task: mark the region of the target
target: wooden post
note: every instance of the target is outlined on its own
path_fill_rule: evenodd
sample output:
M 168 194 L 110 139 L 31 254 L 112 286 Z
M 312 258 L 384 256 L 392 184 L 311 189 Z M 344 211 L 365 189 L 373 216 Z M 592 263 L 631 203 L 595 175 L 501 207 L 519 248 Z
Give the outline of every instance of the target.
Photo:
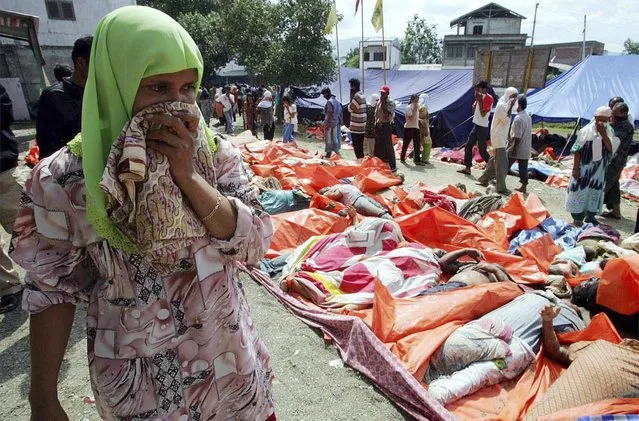
M 492 50 L 489 50 L 488 53 L 486 60 L 486 64 L 485 81 L 489 83 L 490 83 L 489 78 L 490 80 L 491 68 L 492 54 Z
M 534 49 L 531 47 L 529 52 L 527 65 L 525 77 L 523 90 L 522 93 L 526 94 L 529 87 L 530 81 L 532 74 L 532 70 L 534 58 Z

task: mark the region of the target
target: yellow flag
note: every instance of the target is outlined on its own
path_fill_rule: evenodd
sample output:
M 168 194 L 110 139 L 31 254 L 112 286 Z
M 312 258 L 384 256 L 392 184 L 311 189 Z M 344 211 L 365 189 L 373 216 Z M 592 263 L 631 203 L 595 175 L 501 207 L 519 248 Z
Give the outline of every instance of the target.
M 337 15 L 336 6 L 335 2 L 333 2 L 329 13 L 325 28 L 324 30 L 325 34 L 329 34 L 332 33 L 333 29 L 337 22 Z
M 377 0 L 377 1 L 373 14 L 372 19 L 372 23 L 374 28 L 376 32 L 378 32 L 382 29 L 383 23 L 383 0 Z

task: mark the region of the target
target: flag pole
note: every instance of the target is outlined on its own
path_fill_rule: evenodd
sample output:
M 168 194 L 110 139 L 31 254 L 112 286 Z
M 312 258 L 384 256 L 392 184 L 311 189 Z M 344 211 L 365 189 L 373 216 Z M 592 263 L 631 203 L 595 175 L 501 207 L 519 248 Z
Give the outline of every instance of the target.
M 342 90 L 341 69 L 340 59 L 339 40 L 339 36 L 338 27 L 339 19 L 336 18 L 335 26 L 336 32 L 336 36 L 337 56 L 338 78 L 339 87 L 340 103 L 344 103 L 342 101 Z M 334 0 L 334 4 L 336 11 L 336 0 Z
M 385 27 L 384 20 L 384 15 L 383 0 L 380 0 L 382 7 L 381 11 L 382 11 L 382 39 L 383 61 L 383 71 L 384 85 L 387 85 L 386 64 L 386 58 L 387 56 L 386 51 L 385 38 L 384 25 Z
M 364 57 L 363 55 L 364 51 L 364 16 L 363 12 L 364 8 L 364 0 L 360 0 L 361 23 L 361 42 L 360 53 L 361 73 L 362 75 L 361 92 L 365 94 L 365 80 Z

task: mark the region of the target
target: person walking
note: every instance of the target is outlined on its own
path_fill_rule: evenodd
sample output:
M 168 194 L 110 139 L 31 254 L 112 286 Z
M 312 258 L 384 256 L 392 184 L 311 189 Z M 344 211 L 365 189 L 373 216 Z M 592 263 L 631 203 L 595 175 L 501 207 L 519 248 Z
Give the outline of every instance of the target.
M 257 136 L 256 123 L 256 112 L 255 97 L 255 93 L 252 89 L 250 90 L 247 89 L 247 94 L 244 103 L 244 116 L 245 128 L 251 132 L 253 136 Z
M 488 85 L 486 81 L 480 81 L 475 86 L 475 100 L 472 105 L 473 113 L 473 128 L 470 133 L 465 147 L 464 168 L 457 171 L 463 174 L 470 175 L 473 161 L 473 149 L 476 144 L 480 154 L 485 163 L 489 163 L 490 157 L 487 151 L 487 143 L 490 112 L 494 101 L 491 95 L 487 94 Z
M 528 176 L 528 164 L 531 157 L 532 147 L 532 120 L 526 111 L 527 105 L 527 98 L 525 94 L 520 94 L 517 99 L 518 106 L 517 110 L 517 114 L 513 122 L 511 136 L 510 144 L 508 148 L 509 155 L 508 168 L 511 168 L 516 160 L 518 163 L 518 169 L 521 186 L 516 190 L 524 194 L 527 194 Z
M 275 127 L 274 114 L 274 105 L 272 100 L 272 96 L 271 91 L 265 90 L 263 94 L 263 99 L 259 103 L 257 107 L 260 123 L 263 129 L 264 139 L 267 140 L 273 140 L 274 136 Z
M 413 144 L 413 158 L 415 165 L 420 166 L 426 165 L 421 160 L 420 148 L 421 144 L 419 124 L 419 106 L 418 101 L 419 97 L 416 95 L 412 95 L 409 102 L 408 106 L 406 107 L 405 116 L 406 119 L 404 127 L 404 134 L 400 159 L 402 163 L 406 163 L 406 154 L 411 141 Z
M 361 159 L 365 156 L 364 151 L 364 144 L 365 130 L 367 121 L 366 106 L 366 100 L 364 95 L 360 90 L 360 83 L 359 79 L 354 78 L 349 81 L 350 87 L 351 100 L 348 107 L 350 114 L 350 130 L 352 142 L 356 158 Z
M 595 115 L 591 122 L 579 131 L 579 135 L 571 151 L 574 155 L 574 161 L 572 175 L 569 183 L 566 204 L 566 210 L 572 215 L 574 225 L 582 226 L 584 222 L 598 225 L 595 215 L 600 212 L 603 205 L 606 169 L 619 146 L 619 140 L 615 138 L 610 122 L 612 111 L 608 106 L 601 106 L 596 110 Z
M 297 107 L 295 103 L 291 101 L 290 97 L 286 96 L 282 96 L 282 102 L 284 109 L 284 128 L 283 143 L 294 143 L 295 141 L 293 134 L 294 128 L 297 121 Z
M 428 105 L 429 95 L 424 93 L 419 96 L 419 123 L 422 151 L 421 162 L 428 165 L 430 157 L 433 142 L 430 133 L 430 126 Z
M 341 147 L 341 136 L 339 132 L 340 128 L 340 119 L 342 108 L 339 102 L 334 95 L 332 95 L 330 88 L 326 87 L 321 92 L 323 97 L 327 100 L 324 110 L 325 119 L 323 123 L 325 147 L 325 156 L 328 160 L 333 152 L 339 155 Z
M 256 332 L 238 274 L 240 266 L 257 264 L 270 244 L 273 231 L 269 215 L 257 206 L 257 190 L 249 185 L 240 153 L 227 139 L 209 134 L 194 101 L 205 69 L 200 51 L 185 29 L 167 15 L 150 7 L 126 6 L 109 13 L 98 23 L 84 98 L 81 134 L 59 153 L 37 164 L 26 187 L 14 229 L 12 257 L 28 271 L 23 307 L 30 313 L 31 375 L 29 399 L 32 420 L 68 420 L 58 398 L 58 376 L 73 323 L 76 304 L 86 308 L 88 371 L 99 417 L 106 420 L 207 419 L 220 418 L 265 421 L 275 420 L 268 351 Z
M 509 87 L 498 101 L 493 118 L 490 133 L 490 137 L 493 148 L 493 155 L 489 160 L 484 171 L 478 180 L 478 184 L 488 186 L 489 182 L 494 178 L 496 179 L 496 189 L 499 194 L 509 194 L 506 185 L 506 178 L 508 171 L 508 159 L 507 146 L 512 112 L 516 102 L 518 93 L 517 89 L 513 87 Z
M 199 90 L 197 101 L 203 116 L 205 124 L 209 127 L 212 114 L 213 110 L 210 93 L 205 86 L 201 86 Z
M 366 105 L 366 121 L 364 139 L 364 145 L 363 147 L 365 156 L 371 157 L 375 156 L 375 112 L 377 104 L 379 101 L 379 94 L 376 93 L 371 95 L 370 103 Z
M 612 109 L 613 114 L 612 123 L 614 134 L 619 140 L 620 144 L 618 149 L 612 158 L 609 165 L 606 170 L 606 176 L 604 202 L 608 210 L 602 214 L 605 218 L 620 219 L 622 217 L 620 208 L 621 200 L 621 194 L 619 180 L 622 172 L 626 165 L 629 152 L 633 142 L 634 129 L 628 118 L 629 109 L 626 103 L 620 102 L 614 105 Z
M 375 152 L 375 156 L 388 164 L 392 172 L 397 172 L 395 153 L 392 142 L 392 124 L 394 120 L 395 112 L 395 103 L 390 97 L 390 86 L 383 85 L 380 91 L 380 100 L 377 105 L 375 113 L 376 129 Z
M 39 158 L 43 159 L 51 155 L 63 147 L 81 131 L 81 118 L 84 89 L 87 80 L 93 37 L 89 36 L 75 40 L 72 52 L 72 59 L 74 68 L 71 76 L 43 90 L 39 98 L 38 113 L 36 124 L 36 137 L 39 150 Z
M 224 91 L 222 95 L 218 97 L 217 101 L 221 104 L 223 108 L 223 112 L 226 124 L 226 134 L 231 135 L 234 133 L 233 125 L 234 119 L 234 103 L 235 105 L 234 97 L 229 86 L 225 86 Z

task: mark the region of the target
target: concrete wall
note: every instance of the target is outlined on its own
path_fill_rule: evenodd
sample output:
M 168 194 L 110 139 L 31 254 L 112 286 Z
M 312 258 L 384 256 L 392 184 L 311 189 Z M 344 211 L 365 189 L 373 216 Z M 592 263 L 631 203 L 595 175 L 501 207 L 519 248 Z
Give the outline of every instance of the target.
M 7 78 L 16 77 L 20 79 L 26 103 L 30 105 L 39 100 L 40 90 L 40 82 L 38 74 L 38 69 L 31 48 L 26 45 L 2 45 L 0 52 L 0 78 Z M 50 46 L 41 48 L 46 62 L 45 72 L 50 83 L 55 83 L 53 72 L 54 65 L 58 63 L 64 63 L 72 66 L 72 62 L 71 57 L 72 47 L 57 47 Z
M 482 34 L 519 34 L 521 30 L 521 19 L 517 18 L 469 18 L 466 25 L 465 35 L 473 35 L 473 27 L 479 25 L 483 26 Z
M 525 47 L 526 34 L 512 36 L 490 36 L 486 35 L 478 36 L 465 36 L 448 35 L 444 37 L 443 54 L 442 64 L 444 68 L 470 68 L 474 67 L 475 56 L 478 51 L 485 50 L 489 50 L 512 49 Z M 461 48 L 461 56 L 457 56 L 451 55 L 451 47 L 459 52 Z
M 44 0 L 2 0 L 1 9 L 37 16 L 40 18 L 38 35 L 40 44 L 44 46 L 72 46 L 75 40 L 80 37 L 93 34 L 98 22 L 103 16 L 111 11 L 124 6 L 136 4 L 136 0 L 72 0 L 75 13 L 76 20 L 49 20 Z M 14 42 L 5 38 L 0 38 L 0 43 L 12 43 Z
M 365 61 L 364 58 L 370 56 L 372 60 L 372 55 L 376 53 L 380 56 L 383 52 L 383 50 L 381 42 L 377 43 L 364 43 L 364 55 L 360 55 L 360 68 L 369 69 L 382 69 L 384 66 L 384 60 L 372 61 Z M 385 44 L 387 48 L 386 65 L 386 69 L 398 68 L 401 64 L 401 51 L 395 44 L 388 40 Z

